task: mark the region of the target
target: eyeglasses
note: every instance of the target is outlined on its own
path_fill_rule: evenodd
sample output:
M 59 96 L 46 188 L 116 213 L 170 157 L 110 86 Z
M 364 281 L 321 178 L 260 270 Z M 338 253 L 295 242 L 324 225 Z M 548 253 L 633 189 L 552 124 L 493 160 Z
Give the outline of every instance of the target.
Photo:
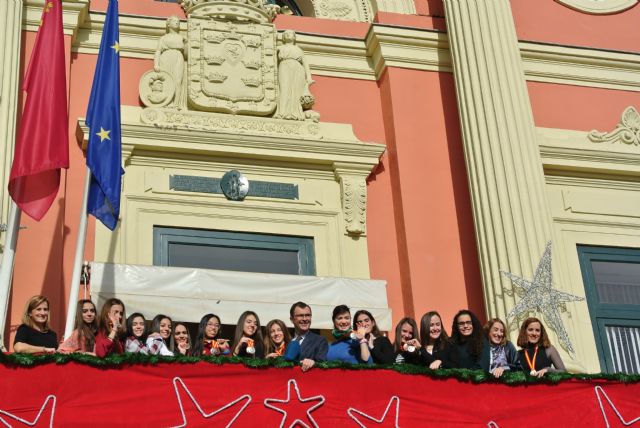
M 469 326 L 472 325 L 472 321 L 470 319 L 469 321 L 465 321 L 457 322 L 457 325 L 460 327 L 464 326 L 469 325 Z
M 371 319 L 367 318 L 366 319 L 362 319 L 357 321 L 356 322 L 357 325 L 361 325 L 366 323 L 370 323 L 371 321 Z
M 220 324 L 216 323 L 207 323 L 207 325 L 205 326 L 210 327 L 219 328 L 220 326 Z

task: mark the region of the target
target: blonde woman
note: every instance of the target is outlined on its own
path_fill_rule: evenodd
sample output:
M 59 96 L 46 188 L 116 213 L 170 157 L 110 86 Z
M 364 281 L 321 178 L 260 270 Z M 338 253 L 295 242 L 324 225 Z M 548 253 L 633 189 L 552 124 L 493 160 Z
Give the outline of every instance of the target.
M 14 351 L 18 353 L 55 353 L 58 345 L 57 335 L 49 326 L 50 319 L 49 314 L 49 302 L 47 298 L 41 295 L 37 295 L 32 297 L 27 301 L 22 318 L 22 323 L 18 328 L 14 341 Z

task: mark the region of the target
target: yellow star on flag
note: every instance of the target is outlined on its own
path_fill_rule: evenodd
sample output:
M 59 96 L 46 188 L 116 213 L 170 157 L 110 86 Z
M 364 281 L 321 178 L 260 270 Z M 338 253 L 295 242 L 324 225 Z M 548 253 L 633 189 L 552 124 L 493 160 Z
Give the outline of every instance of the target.
M 105 130 L 101 127 L 99 133 L 95 133 L 100 137 L 102 143 L 105 139 L 110 140 L 110 135 L 109 135 L 111 131 L 109 130 Z
M 119 53 L 120 47 L 119 42 L 117 41 L 115 41 L 114 45 L 111 46 L 111 48 L 115 50 L 116 53 Z

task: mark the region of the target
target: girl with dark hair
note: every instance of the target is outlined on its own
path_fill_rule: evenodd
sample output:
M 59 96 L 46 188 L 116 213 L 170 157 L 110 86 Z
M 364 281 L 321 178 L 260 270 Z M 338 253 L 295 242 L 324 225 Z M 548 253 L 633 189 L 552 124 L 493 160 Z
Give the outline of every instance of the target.
M 365 334 L 372 358 L 374 363 L 379 364 L 392 364 L 395 360 L 395 355 L 393 347 L 391 343 L 387 337 L 382 335 L 372 314 L 366 310 L 360 310 L 355 313 L 353 321 L 353 330 L 363 329 Z
M 483 353 L 480 361 L 480 365 L 482 369 L 492 374 L 494 377 L 499 378 L 505 371 L 518 370 L 519 366 L 518 355 L 514 345 L 507 339 L 506 332 L 507 331 L 505 323 L 500 318 L 493 318 L 487 322 L 483 329 L 486 340 L 487 339 L 489 346 L 483 348 Z
M 22 318 L 22 323 L 18 328 L 14 341 L 14 351 L 18 353 L 55 353 L 58 345 L 56 333 L 49 326 L 50 319 L 49 312 L 50 308 L 48 299 L 45 296 L 37 295 L 30 298 L 26 303 Z
M 335 341 L 329 345 L 329 349 L 327 355 L 327 361 L 340 361 L 355 364 L 362 363 L 373 364 L 373 361 L 367 339 L 363 327 L 354 332 L 351 327 L 351 320 L 350 309 L 345 305 L 340 305 L 334 308 L 332 317 L 334 325 L 332 332 Z
M 421 347 L 420 341 L 416 338 L 418 334 L 418 328 L 414 319 L 406 316 L 399 321 L 395 329 L 395 339 L 394 343 L 395 363 L 398 364 L 408 363 L 417 365 L 421 364 L 421 355 L 420 351 Z
M 141 313 L 136 312 L 130 315 L 126 320 L 127 338 L 125 344 L 125 352 L 134 353 L 139 353 L 147 355 L 149 354 L 149 350 L 146 345 L 147 334 L 146 333 L 146 321 L 144 317 Z
M 173 352 L 170 351 L 168 345 L 167 345 L 172 333 L 172 321 L 170 317 L 162 314 L 158 314 L 153 318 L 151 325 L 151 332 L 145 341 L 150 354 L 153 355 L 170 356 L 174 356 Z
M 176 355 L 180 354 L 183 355 L 191 355 L 192 342 L 190 334 L 186 324 L 182 322 L 177 322 L 174 326 L 173 330 L 173 334 L 171 336 L 170 346 L 170 350 Z
M 98 332 L 96 336 L 95 351 L 96 355 L 101 358 L 111 354 L 121 354 L 124 352 L 122 339 L 126 332 L 122 324 L 125 314 L 125 307 L 123 302 L 116 298 L 110 298 L 103 305 L 99 319 Z
M 219 338 L 217 337 L 220 330 L 221 324 L 220 318 L 216 315 L 211 313 L 203 316 L 200 321 L 197 335 L 195 341 L 192 355 L 197 356 L 208 355 L 230 355 L 230 350 L 228 340 Z
M 525 320 L 521 326 L 517 342 L 518 346 L 522 348 L 518 353 L 520 364 L 523 370 L 533 376 L 540 378 L 544 376 L 547 372 L 562 372 L 566 371 L 564 364 L 556 348 L 550 342 L 544 327 L 540 320 L 532 317 Z
M 483 352 L 483 347 L 488 345 L 483 335 L 482 326 L 476 315 L 467 309 L 458 311 L 453 320 L 452 327 L 452 345 L 447 356 L 447 361 L 444 362 L 445 368 L 455 368 L 480 369 L 480 359 Z
M 291 337 L 287 328 L 283 321 L 275 319 L 269 322 L 266 326 L 266 336 L 264 340 L 264 346 L 266 358 L 275 358 L 283 356 L 288 345 L 291 341 Z
M 82 299 L 77 302 L 74 329 L 72 333 L 58 348 L 59 352 L 68 353 L 77 352 L 95 355 L 94 351 L 95 341 L 95 336 L 98 330 L 98 324 L 96 316 L 96 307 L 92 301 L 87 299 Z
M 256 313 L 251 311 L 245 311 L 240 317 L 236 326 L 234 341 L 235 346 L 233 354 L 235 356 L 255 358 L 264 358 L 264 354 L 263 339 L 259 319 Z
M 433 370 L 444 368 L 443 363 L 446 358 L 447 347 L 450 346 L 449 342 L 449 338 L 443 326 L 441 317 L 437 311 L 430 311 L 423 315 L 420 322 L 420 340 L 423 345 L 421 354 L 422 364 L 427 366 Z

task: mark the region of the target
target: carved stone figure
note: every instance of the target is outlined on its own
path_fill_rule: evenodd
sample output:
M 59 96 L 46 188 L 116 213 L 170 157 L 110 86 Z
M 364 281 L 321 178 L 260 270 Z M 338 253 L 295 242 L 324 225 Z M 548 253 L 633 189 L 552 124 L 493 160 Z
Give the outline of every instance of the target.
M 310 69 L 304 55 L 302 49 L 295 44 L 296 33 L 291 30 L 286 30 L 282 36 L 283 44 L 277 48 L 279 96 L 276 112 L 274 118 L 298 120 L 305 120 L 305 115 L 304 110 L 309 109 L 313 104 L 315 100 L 309 90 L 309 86 L 314 83 L 311 77 Z
M 157 72 L 164 71 L 170 75 L 175 85 L 175 93 L 173 101 L 171 104 L 179 109 L 186 108 L 186 70 L 187 42 L 186 38 L 180 35 L 180 22 L 179 18 L 175 16 L 170 16 L 166 22 L 166 34 L 160 38 L 155 54 L 154 61 L 154 70 Z

